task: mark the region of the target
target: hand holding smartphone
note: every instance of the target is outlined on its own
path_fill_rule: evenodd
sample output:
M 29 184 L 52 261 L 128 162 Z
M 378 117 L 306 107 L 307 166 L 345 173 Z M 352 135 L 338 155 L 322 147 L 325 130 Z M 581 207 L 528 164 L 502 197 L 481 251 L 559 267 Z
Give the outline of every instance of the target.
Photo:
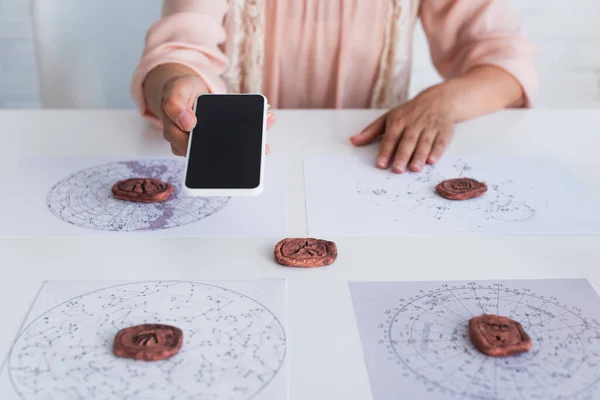
M 203 94 L 197 98 L 194 108 L 197 124 L 190 134 L 188 146 L 183 189 L 186 194 L 192 196 L 252 196 L 260 194 L 263 190 L 264 158 L 266 143 L 266 121 L 268 105 L 265 97 L 259 94 Z

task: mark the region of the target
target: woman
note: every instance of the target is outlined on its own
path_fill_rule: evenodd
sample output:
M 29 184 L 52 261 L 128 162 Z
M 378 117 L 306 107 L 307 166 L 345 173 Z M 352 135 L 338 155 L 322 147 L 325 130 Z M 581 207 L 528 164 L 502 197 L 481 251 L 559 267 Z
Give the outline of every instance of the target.
M 534 64 L 534 46 L 521 35 L 517 18 L 511 12 L 507 0 L 164 0 L 163 19 L 153 25 L 147 34 L 145 50 L 132 82 L 132 94 L 144 116 L 163 125 L 164 135 L 177 155 L 185 155 L 189 132 L 196 122 L 191 108 L 196 97 L 203 93 L 242 92 L 262 92 L 274 108 L 384 108 L 390 110 L 350 139 L 355 146 L 362 146 L 382 138 L 376 164 L 380 168 L 392 168 L 393 172 L 420 171 L 426 162 L 432 164 L 438 160 L 451 140 L 454 123 L 508 107 L 529 107 L 539 84 Z M 433 64 L 446 81 L 429 88 L 410 100 L 407 95 L 410 76 L 412 35 L 416 18 L 421 19 L 429 44 Z M 269 125 L 275 121 L 270 113 Z

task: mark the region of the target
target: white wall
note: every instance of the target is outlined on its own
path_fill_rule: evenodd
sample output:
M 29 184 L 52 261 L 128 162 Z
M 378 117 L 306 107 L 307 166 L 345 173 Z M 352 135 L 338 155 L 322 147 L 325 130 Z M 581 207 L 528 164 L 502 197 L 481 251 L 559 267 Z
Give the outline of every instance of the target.
M 512 0 L 513 6 L 519 13 L 524 32 L 539 48 L 538 67 L 541 80 L 541 85 L 536 107 L 600 107 L 600 0 Z M 415 37 L 415 57 L 411 95 L 433 83 L 439 81 L 439 76 L 430 63 L 426 39 L 419 24 Z
M 49 108 L 85 108 L 92 109 L 115 108 L 131 108 L 135 106 L 130 94 L 130 83 L 143 50 L 144 38 L 150 25 L 161 18 L 162 0 L 32 0 L 34 34 L 38 57 L 38 72 L 41 85 L 41 98 L 43 106 Z
M 533 41 L 539 44 L 540 51 L 538 66 L 542 82 L 540 93 L 540 105 L 550 106 L 600 107 L 600 0 L 513 0 L 513 4 L 520 3 L 519 9 L 525 32 Z
M 27 0 L 0 0 L 0 108 L 32 108 L 39 107 L 39 100 L 38 85 L 30 20 L 28 15 L 29 5 Z
M 538 65 L 542 81 L 537 107 L 600 107 L 600 0 L 513 0 L 513 5 L 519 12 L 525 32 L 540 48 L 539 61 Z M 29 5 L 27 0 L 0 0 L 0 108 L 36 107 L 39 103 L 39 97 L 29 18 Z M 415 41 L 415 58 L 412 93 L 426 87 L 439 79 L 429 60 L 426 41 L 419 26 Z M 133 0 L 121 0 L 127 2 Z

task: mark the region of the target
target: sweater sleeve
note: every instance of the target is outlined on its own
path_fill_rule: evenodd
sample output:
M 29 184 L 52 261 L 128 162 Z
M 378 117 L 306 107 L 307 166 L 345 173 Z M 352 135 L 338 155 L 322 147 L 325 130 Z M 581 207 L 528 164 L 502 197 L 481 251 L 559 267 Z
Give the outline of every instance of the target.
M 225 71 L 228 61 L 219 46 L 226 41 L 226 31 L 222 24 L 229 7 L 227 0 L 163 0 L 163 17 L 151 26 L 146 35 L 144 50 L 139 64 L 134 73 L 131 85 L 131 94 L 143 116 L 156 123 L 158 119 L 149 111 L 143 92 L 143 84 L 149 72 L 160 65 L 168 63 L 176 63 L 188 67 L 202 79 L 211 93 L 222 93 L 226 92 L 226 86 L 221 76 Z
M 487 65 L 497 66 L 511 75 L 520 83 L 524 93 L 523 106 L 531 107 L 539 85 L 539 80 L 535 65 L 536 47 L 522 35 L 517 15 L 511 11 L 509 0 L 423 0 L 421 4 L 420 16 L 424 30 L 428 40 L 433 64 L 445 80 L 458 76 L 478 66 Z

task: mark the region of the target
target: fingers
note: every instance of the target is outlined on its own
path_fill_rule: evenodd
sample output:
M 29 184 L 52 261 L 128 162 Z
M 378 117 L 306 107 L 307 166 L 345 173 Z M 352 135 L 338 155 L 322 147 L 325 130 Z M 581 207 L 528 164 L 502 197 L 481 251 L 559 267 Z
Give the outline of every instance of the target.
M 417 143 L 422 132 L 422 127 L 419 125 L 414 125 L 407 128 L 400 141 L 397 148 L 392 167 L 392 170 L 397 173 L 402 173 L 406 171 L 406 167 L 414 152 L 417 145 Z
M 268 112 L 267 115 L 267 129 L 269 129 L 275 124 L 276 120 L 274 113 L 270 112 Z
M 398 142 L 404 131 L 405 123 L 402 118 L 398 118 L 388 117 L 385 122 L 385 132 L 381 140 L 381 144 L 379 147 L 379 152 L 376 163 L 378 168 L 387 169 L 390 165 L 390 161 L 394 152 L 398 146 Z
M 163 104 L 163 108 L 167 117 L 183 131 L 190 132 L 195 125 L 196 119 L 191 107 L 187 103 L 187 99 L 180 94 L 175 93 L 165 97 Z
M 427 160 L 427 157 L 430 155 L 433 143 L 438 134 L 438 129 L 428 129 L 423 131 L 419 138 L 418 142 L 410 163 L 410 167 L 411 171 L 416 172 L 421 171 Z
M 454 131 L 452 124 L 446 124 L 442 129 L 433 142 L 432 149 L 427 159 L 427 164 L 433 164 L 437 162 L 448 146 L 453 137 Z
M 185 156 L 187 152 L 189 133 L 195 126 L 197 121 L 192 108 L 195 100 L 198 96 L 208 91 L 206 85 L 199 77 L 192 75 L 175 76 L 165 83 L 163 90 L 163 137 L 170 143 L 173 154 L 180 156 Z
M 187 152 L 188 143 L 189 139 L 189 133 L 183 131 L 169 119 L 165 118 L 163 121 L 164 128 L 163 129 L 163 135 L 166 140 L 171 144 L 171 149 L 174 154 L 180 156 L 185 156 Z
M 196 118 L 192 108 L 195 99 L 201 94 L 207 92 L 206 86 L 200 78 L 190 75 L 175 77 L 168 81 L 165 85 L 163 92 L 163 109 L 167 117 L 183 131 L 188 132 L 192 130 L 196 123 Z
M 181 150 L 180 150 L 173 145 L 171 143 L 171 150 L 174 155 L 179 156 L 185 156 L 186 154 L 181 152 Z
M 361 132 L 355 135 L 350 138 L 351 143 L 357 146 L 363 146 L 371 143 L 377 139 L 384 131 L 387 114 L 384 114 L 369 125 Z
M 266 121 L 267 126 L 267 130 L 269 129 L 275 124 L 276 120 L 275 116 L 272 112 L 268 112 L 267 115 L 267 123 Z M 265 154 L 269 155 L 271 151 L 269 146 L 267 143 L 266 147 Z

